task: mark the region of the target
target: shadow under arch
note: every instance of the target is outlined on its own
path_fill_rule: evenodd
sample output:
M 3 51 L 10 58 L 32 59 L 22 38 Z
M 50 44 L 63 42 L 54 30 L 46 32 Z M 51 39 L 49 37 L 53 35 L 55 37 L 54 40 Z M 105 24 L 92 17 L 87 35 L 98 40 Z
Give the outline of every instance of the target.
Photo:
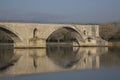
M 79 41 L 84 41 L 84 39 L 80 33 L 79 34 L 78 30 L 75 29 L 77 28 L 73 28 L 68 26 L 65 26 L 61 27 L 57 29 L 56 29 L 51 32 L 50 33 L 48 36 L 46 41 L 49 42 L 49 41 L 53 36 L 57 34 L 58 36 L 60 39 L 59 34 L 56 33 L 59 32 L 60 33 L 59 31 L 63 29 L 66 29 L 62 31 L 64 32 L 66 30 L 71 33 L 72 37 L 72 39 L 76 42 L 78 42 L 76 43 L 80 45 Z M 61 34 L 62 34 L 63 33 L 61 33 Z
M 0 25 L 0 31 L 6 32 L 4 33 L 12 40 L 14 41 L 12 42 L 21 42 L 22 40 L 18 35 L 18 33 L 7 27 L 3 25 Z

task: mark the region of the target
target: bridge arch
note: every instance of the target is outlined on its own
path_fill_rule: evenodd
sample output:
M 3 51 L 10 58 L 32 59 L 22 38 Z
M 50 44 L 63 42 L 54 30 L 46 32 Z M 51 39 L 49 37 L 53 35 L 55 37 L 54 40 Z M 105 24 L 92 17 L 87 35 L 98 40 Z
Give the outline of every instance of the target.
M 10 39 L 14 41 L 12 42 L 18 42 L 22 41 L 22 39 L 19 35 L 18 37 L 19 34 L 10 28 L 6 26 L 2 25 L 0 25 L 0 31 L 1 31 L 5 32 L 7 36 L 9 36 Z
M 50 31 L 49 32 L 49 36 L 48 34 L 46 40 L 47 38 L 47 42 L 53 34 L 54 35 L 56 31 L 60 30 L 61 29 L 65 29 L 72 33 L 72 34 L 77 41 L 77 42 L 80 46 L 80 42 L 79 44 L 80 41 L 84 41 L 84 38 L 82 34 L 81 36 L 81 32 L 79 32 L 77 28 L 69 26 L 64 26 L 60 27 L 57 27 L 56 29 L 56 27 Z

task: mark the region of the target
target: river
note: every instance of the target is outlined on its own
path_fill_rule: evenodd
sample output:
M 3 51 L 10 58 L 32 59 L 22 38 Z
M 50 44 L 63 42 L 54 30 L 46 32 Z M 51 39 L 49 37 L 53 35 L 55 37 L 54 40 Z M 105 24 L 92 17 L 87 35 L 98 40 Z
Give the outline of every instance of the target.
M 15 49 L 14 50 L 13 45 L 0 45 L 0 80 L 81 80 L 120 80 L 120 48 L 116 47 L 73 47 L 69 45 L 65 45 L 49 46 L 47 48 L 37 49 Z

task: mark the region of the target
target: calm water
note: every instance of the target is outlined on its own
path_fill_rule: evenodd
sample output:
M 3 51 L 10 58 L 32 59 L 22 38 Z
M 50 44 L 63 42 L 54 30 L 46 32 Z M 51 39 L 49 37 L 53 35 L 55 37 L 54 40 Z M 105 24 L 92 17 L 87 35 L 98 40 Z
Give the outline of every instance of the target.
M 50 46 L 46 48 L 48 49 L 13 49 L 13 46 L 11 45 L 0 45 L 0 80 L 81 80 L 120 80 L 120 48 L 116 48 L 100 47 L 73 47 L 65 45 L 61 46 Z

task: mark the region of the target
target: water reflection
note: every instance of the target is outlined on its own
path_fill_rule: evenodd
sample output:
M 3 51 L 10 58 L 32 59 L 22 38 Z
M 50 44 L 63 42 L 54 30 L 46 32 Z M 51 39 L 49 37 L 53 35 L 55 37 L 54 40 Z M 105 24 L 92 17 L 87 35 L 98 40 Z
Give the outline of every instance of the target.
M 80 47 L 62 46 L 55 46 L 47 47 L 47 49 L 13 49 L 12 46 L 8 46 L 8 48 L 5 46 L 0 46 L 0 76 L 13 75 L 29 74 L 36 73 L 54 72 L 72 70 L 90 69 L 98 69 L 101 67 L 106 66 L 106 64 L 109 65 L 108 62 L 112 64 L 112 63 L 117 63 L 118 65 L 120 59 L 120 55 L 119 54 L 112 54 L 115 52 L 112 50 L 113 52 L 110 51 L 110 48 L 109 50 L 109 52 L 107 47 Z M 109 60 L 113 60 L 113 62 L 109 62 Z M 114 55 L 114 57 L 110 57 L 113 56 Z M 116 59 L 113 59 L 114 58 Z
M 14 63 L 18 60 L 18 56 L 14 55 L 13 49 L 13 45 L 0 45 L 0 71 L 1 71 L 13 65 L 14 65 Z
M 87 47 L 88 48 L 83 47 L 79 48 L 80 47 L 72 47 L 68 46 L 70 47 L 64 47 L 59 46 L 55 47 L 49 47 L 47 48 L 47 52 L 48 58 L 54 62 L 54 64 L 55 64 L 60 67 L 62 68 L 77 69 L 86 69 L 99 68 L 99 55 L 105 52 L 107 51 L 105 49 L 101 47 L 102 48 L 95 48 L 91 47 L 93 48 Z M 101 53 L 98 53 L 99 52 Z
M 68 46 L 70 47 L 64 47 L 58 46 L 56 47 L 48 47 L 47 50 L 48 59 L 49 57 L 50 59 L 51 60 L 57 65 L 63 68 L 67 68 L 71 67 L 79 61 L 80 57 L 81 56 L 77 57 L 77 54 L 79 50 L 79 48 L 75 51 L 73 51 L 73 47 Z
M 118 65 L 116 66 L 120 66 L 120 47 L 110 47 L 108 51 L 108 54 L 102 54 L 100 59 L 101 65 L 102 66 L 106 67 L 110 67 L 113 66 L 111 67 Z

